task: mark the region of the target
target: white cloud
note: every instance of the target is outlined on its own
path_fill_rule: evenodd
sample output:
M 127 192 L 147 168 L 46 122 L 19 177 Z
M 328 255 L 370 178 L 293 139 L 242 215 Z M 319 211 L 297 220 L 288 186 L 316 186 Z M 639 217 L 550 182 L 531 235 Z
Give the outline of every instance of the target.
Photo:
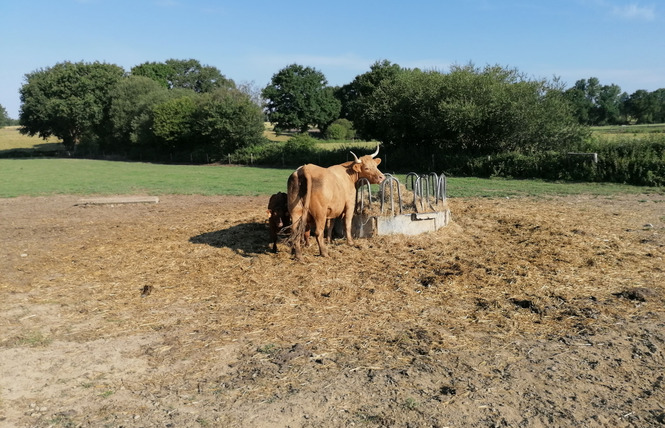
M 627 2 L 619 0 L 578 0 L 583 4 L 584 4 L 603 9 L 608 13 L 621 19 L 630 20 L 652 21 L 656 19 L 656 9 L 654 5 L 643 5 L 638 2 Z
M 635 3 L 630 4 L 621 6 L 612 6 L 612 12 L 614 15 L 624 19 L 635 20 L 643 20 L 650 21 L 654 20 L 656 15 L 654 6 L 641 6 Z

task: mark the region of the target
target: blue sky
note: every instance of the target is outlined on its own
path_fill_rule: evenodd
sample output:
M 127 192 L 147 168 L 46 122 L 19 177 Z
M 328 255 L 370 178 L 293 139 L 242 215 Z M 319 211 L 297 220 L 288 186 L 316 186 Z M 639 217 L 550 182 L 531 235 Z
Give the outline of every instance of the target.
M 149 61 L 192 58 L 216 68 L 237 83 L 252 83 L 258 88 L 265 87 L 276 72 L 293 63 L 316 68 L 325 75 L 330 85 L 344 85 L 365 72 L 376 61 L 386 59 L 403 67 L 448 71 L 451 65 L 472 63 L 479 67 L 496 64 L 517 69 L 531 78 L 560 78 L 569 87 L 579 80 L 597 76 L 602 84 L 616 84 L 629 94 L 639 89 L 654 90 L 665 87 L 665 3 L 661 0 L 642 1 L 606 0 L 467 0 L 463 1 L 435 0 L 338 0 L 333 2 L 240 0 L 0 0 L 0 102 L 12 118 L 18 118 L 20 103 L 18 91 L 27 73 L 65 61 L 105 62 L 120 65 L 128 72 L 133 66 Z

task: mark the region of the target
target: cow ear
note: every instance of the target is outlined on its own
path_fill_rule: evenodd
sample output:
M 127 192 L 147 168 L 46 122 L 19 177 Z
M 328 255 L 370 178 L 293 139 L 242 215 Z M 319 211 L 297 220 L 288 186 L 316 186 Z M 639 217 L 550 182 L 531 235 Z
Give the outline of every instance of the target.
M 362 163 L 354 163 L 353 166 L 353 170 L 356 172 L 360 173 L 362 170 Z
M 377 166 L 381 163 L 381 158 L 375 158 L 374 160 Z

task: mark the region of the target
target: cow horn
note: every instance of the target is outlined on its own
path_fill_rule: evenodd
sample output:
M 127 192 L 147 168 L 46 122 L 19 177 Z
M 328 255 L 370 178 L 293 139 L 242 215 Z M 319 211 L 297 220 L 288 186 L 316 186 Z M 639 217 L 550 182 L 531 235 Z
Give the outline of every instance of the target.
M 352 152 L 350 152 L 353 156 L 355 160 L 355 163 L 361 163 L 361 162 L 356 155 Z
M 370 156 L 373 158 L 374 158 L 378 155 L 379 151 L 380 143 L 377 143 L 377 148 L 375 152 Z

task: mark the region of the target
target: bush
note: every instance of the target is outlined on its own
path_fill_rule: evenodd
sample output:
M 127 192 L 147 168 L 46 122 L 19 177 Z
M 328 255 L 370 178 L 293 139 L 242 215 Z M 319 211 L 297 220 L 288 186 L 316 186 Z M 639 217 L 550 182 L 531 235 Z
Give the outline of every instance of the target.
M 327 128 L 324 134 L 324 138 L 328 140 L 343 140 L 347 139 L 347 129 L 340 124 L 333 123 Z

